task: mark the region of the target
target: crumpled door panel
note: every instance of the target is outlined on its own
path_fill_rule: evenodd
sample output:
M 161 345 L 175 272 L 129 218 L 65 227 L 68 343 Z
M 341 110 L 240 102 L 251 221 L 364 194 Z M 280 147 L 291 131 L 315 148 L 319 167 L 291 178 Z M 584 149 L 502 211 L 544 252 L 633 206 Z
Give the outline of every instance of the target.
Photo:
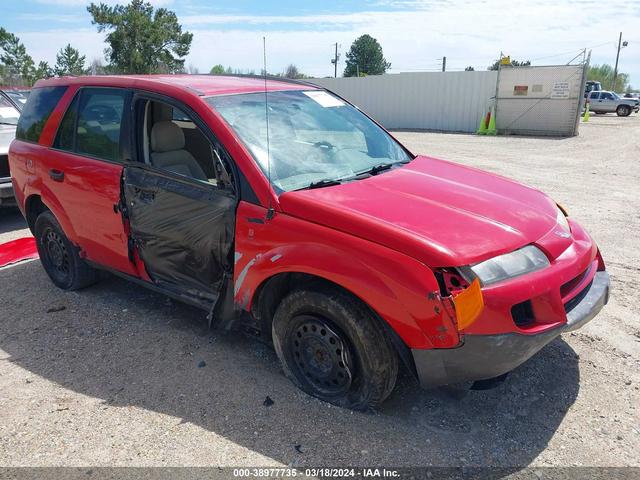
M 233 265 L 231 258 L 234 240 L 236 200 L 230 192 L 205 184 L 199 185 L 195 182 L 187 179 L 183 181 L 168 175 L 138 167 L 127 166 L 124 171 L 123 186 L 132 239 L 148 275 L 157 286 L 179 292 L 214 304 L 222 287 L 225 272 L 231 272 Z

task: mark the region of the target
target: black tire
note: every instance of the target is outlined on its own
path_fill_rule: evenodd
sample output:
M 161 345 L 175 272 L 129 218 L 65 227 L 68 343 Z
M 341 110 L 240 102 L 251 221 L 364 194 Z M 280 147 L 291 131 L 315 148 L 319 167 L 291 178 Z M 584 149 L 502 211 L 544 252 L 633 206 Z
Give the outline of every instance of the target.
M 41 262 L 47 274 L 56 286 L 64 290 L 77 290 L 96 283 L 99 279 L 99 272 L 88 265 L 79 257 L 78 251 L 67 238 L 54 215 L 49 211 L 45 211 L 37 217 L 34 229 L 37 247 Z
M 629 116 L 631 112 L 631 108 L 629 106 L 625 105 L 619 105 L 616 110 L 616 114 L 619 116 L 624 117 Z
M 390 341 L 372 312 L 358 299 L 337 289 L 321 288 L 317 290 L 297 290 L 288 295 L 279 305 L 274 316 L 272 330 L 274 346 L 286 376 L 303 391 L 322 400 L 341 407 L 359 410 L 371 410 L 385 400 L 394 388 L 398 370 L 398 358 Z

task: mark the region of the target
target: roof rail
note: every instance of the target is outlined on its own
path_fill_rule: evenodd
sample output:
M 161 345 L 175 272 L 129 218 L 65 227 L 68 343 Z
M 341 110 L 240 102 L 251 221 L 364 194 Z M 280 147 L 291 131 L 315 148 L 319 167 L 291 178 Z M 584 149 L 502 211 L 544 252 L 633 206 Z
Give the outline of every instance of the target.
M 298 79 L 291 79 L 286 77 L 282 77 L 271 75 L 245 74 L 226 74 L 228 73 L 220 74 L 209 73 L 203 75 L 218 77 L 229 77 L 248 78 L 262 80 L 266 79 L 286 83 L 301 85 L 306 85 L 318 88 L 318 85 L 312 83 L 304 80 Z

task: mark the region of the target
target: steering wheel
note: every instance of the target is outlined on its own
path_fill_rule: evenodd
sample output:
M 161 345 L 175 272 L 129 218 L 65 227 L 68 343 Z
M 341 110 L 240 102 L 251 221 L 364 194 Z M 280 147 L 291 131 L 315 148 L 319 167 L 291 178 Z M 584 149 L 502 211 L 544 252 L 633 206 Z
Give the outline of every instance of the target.
M 120 120 L 120 116 L 116 110 L 112 107 L 105 105 L 92 105 L 85 110 L 86 120 L 93 120 L 97 121 L 102 124 L 107 123 L 118 123 Z

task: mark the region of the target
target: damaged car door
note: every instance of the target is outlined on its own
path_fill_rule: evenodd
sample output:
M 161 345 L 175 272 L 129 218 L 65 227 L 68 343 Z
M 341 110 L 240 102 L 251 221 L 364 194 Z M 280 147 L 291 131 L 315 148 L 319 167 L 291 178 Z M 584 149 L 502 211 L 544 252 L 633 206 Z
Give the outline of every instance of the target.
M 136 132 L 139 162 L 130 162 L 123 171 L 122 191 L 124 210 L 129 231 L 132 257 L 137 261 L 140 275 L 164 290 L 200 306 L 211 308 L 232 279 L 232 261 L 237 199 L 232 185 L 222 180 L 215 161 L 219 156 L 220 145 L 211 143 L 207 135 L 193 121 L 174 106 L 153 100 L 138 99 L 135 106 L 136 118 Z

